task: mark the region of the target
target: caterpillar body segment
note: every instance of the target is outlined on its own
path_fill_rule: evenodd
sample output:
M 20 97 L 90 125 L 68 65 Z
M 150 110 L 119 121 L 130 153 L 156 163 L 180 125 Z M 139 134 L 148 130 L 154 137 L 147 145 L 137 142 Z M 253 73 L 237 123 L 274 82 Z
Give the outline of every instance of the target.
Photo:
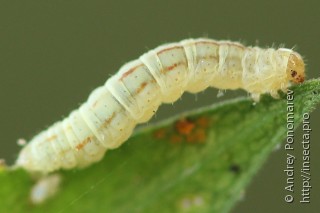
M 302 83 L 305 77 L 304 68 L 304 63 L 301 56 L 290 49 L 262 49 L 258 47 L 246 47 L 239 43 L 228 41 L 219 41 L 201 38 L 199 39 L 189 39 L 176 43 L 162 45 L 144 54 L 138 59 L 131 61 L 120 68 L 119 72 L 106 81 L 105 85 L 97 88 L 90 95 L 87 102 L 83 103 L 80 108 L 70 113 L 69 117 L 56 123 L 51 127 L 35 136 L 21 151 L 16 162 L 16 167 L 22 167 L 31 172 L 36 171 L 46 173 L 61 169 L 82 168 L 100 160 L 108 149 L 115 149 L 129 138 L 136 124 L 148 121 L 153 115 L 161 104 L 175 102 L 185 91 L 196 93 L 210 87 L 215 87 L 219 89 L 243 89 L 249 92 L 256 101 L 262 93 L 270 93 L 275 98 L 279 89 L 285 91 L 290 83 Z

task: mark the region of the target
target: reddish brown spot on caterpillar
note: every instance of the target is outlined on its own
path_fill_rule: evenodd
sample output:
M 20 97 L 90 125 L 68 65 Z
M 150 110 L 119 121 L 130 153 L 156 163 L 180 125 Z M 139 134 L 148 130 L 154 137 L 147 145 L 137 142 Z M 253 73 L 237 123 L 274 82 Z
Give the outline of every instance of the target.
M 298 83 L 303 83 L 304 81 L 304 76 L 299 75 L 295 78 Z
M 74 148 L 77 148 L 75 149 L 79 151 L 80 150 L 87 144 L 91 142 L 92 138 L 91 140 L 91 137 L 88 137 L 84 140 Z
M 176 66 L 177 68 L 177 63 L 173 64 L 173 65 L 166 68 L 168 71 L 169 71 L 175 68 Z
M 57 135 L 52 135 L 51 137 L 47 138 L 46 137 L 46 141 L 50 142 L 51 141 L 55 140 L 57 137 Z
M 111 116 L 112 117 L 110 117 L 104 121 L 104 122 L 101 128 L 106 128 L 111 122 L 115 116 L 116 114 L 114 111 Z
M 294 77 L 298 74 L 297 73 L 295 70 L 291 70 L 291 76 Z
M 203 57 L 200 59 L 210 59 L 208 60 L 213 59 L 217 59 L 218 61 L 219 56 L 218 58 L 218 54 L 217 56 L 211 55 L 206 56 L 208 57 Z
M 291 70 L 291 77 L 295 79 L 295 82 L 300 83 L 304 82 L 304 76 L 300 75 L 298 75 L 297 71 L 293 70 Z
M 178 121 L 177 121 L 175 125 L 175 128 L 179 134 L 185 135 L 189 135 L 195 127 L 195 124 L 192 122 L 186 119 L 182 119 Z
M 140 64 L 130 69 L 124 73 L 122 75 L 119 80 L 120 81 L 121 81 L 125 78 L 131 74 L 138 68 L 144 65 L 142 64 Z
M 146 87 L 148 83 L 147 82 L 143 82 L 143 84 L 142 82 L 138 88 L 137 87 L 136 94 L 138 94 Z
M 95 108 L 96 104 L 97 106 L 98 101 L 97 99 L 92 105 L 92 108 Z
M 290 54 L 288 61 L 287 68 L 286 73 L 287 71 L 287 76 L 289 80 L 295 83 L 300 83 L 304 82 L 305 76 L 305 66 L 302 57 L 297 53 L 294 52 Z
M 164 49 L 159 51 L 158 53 L 157 51 L 157 55 L 161 54 L 167 51 L 169 51 L 175 49 L 181 49 L 184 47 L 180 46 L 172 46 L 174 47 L 166 48 Z
M 180 63 L 176 63 L 168 67 L 166 67 L 162 70 L 160 71 L 163 73 L 164 73 L 174 70 L 176 67 L 187 64 L 183 62 L 178 62 Z

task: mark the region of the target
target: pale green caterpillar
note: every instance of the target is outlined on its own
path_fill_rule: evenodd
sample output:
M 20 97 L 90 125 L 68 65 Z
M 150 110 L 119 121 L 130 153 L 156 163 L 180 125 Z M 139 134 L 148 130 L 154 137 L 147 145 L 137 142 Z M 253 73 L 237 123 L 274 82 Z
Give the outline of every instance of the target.
M 243 89 L 250 93 L 254 99 L 258 101 L 260 94 L 269 93 L 276 98 L 278 90 L 286 91 L 290 82 L 299 83 L 304 82 L 304 63 L 301 56 L 290 49 L 281 48 L 277 49 L 263 49 L 256 47 L 246 47 L 237 42 L 225 41 L 217 41 L 210 39 L 199 38 L 201 39 L 189 39 L 176 43 L 166 44 L 148 52 L 137 59 L 126 64 L 102 86 L 93 91 L 86 102 L 62 121 L 57 122 L 48 129 L 35 136 L 22 150 L 16 162 L 16 167 L 22 167 L 29 171 L 36 171 L 46 173 L 63 168 L 67 169 L 86 166 L 98 161 L 102 158 L 106 150 L 116 148 L 128 139 L 136 125 L 148 121 L 162 103 L 170 103 L 176 101 L 185 91 L 196 93 L 210 87 L 222 89 Z

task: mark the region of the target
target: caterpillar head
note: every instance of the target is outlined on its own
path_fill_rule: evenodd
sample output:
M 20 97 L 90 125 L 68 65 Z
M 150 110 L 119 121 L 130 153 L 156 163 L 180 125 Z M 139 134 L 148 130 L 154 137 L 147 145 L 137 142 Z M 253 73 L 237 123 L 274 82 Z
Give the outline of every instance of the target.
M 294 52 L 292 52 L 289 57 L 286 71 L 289 81 L 296 83 L 300 83 L 304 82 L 305 76 L 305 66 L 304 62 L 302 58 L 298 53 Z

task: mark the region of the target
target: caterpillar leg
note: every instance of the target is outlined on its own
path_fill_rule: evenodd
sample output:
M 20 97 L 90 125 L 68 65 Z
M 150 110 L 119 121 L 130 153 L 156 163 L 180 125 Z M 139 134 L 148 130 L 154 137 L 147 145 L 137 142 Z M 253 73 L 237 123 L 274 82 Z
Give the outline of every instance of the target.
M 279 99 L 280 97 L 280 96 L 278 92 L 279 91 L 271 91 L 270 94 L 274 99 Z
M 260 100 L 260 96 L 262 95 L 257 93 L 253 93 L 250 95 L 254 102 L 259 102 Z

